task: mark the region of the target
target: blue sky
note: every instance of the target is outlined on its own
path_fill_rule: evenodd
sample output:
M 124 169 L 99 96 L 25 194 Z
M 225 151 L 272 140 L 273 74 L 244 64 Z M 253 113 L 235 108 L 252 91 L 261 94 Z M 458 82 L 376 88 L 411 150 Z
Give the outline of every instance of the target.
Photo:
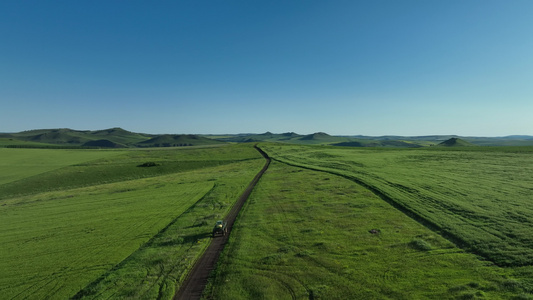
M 150 133 L 191 133 L 294 132 L 305 134 L 321 131 L 337 135 L 409 135 L 456 134 L 466 136 L 500 136 L 533 132 L 533 1 L 452 0 L 440 1 L 219 1 L 23 1 L 0 1 L 0 133 L 42 128 L 65 128 L 92 130 L 119 127 L 132 131 Z

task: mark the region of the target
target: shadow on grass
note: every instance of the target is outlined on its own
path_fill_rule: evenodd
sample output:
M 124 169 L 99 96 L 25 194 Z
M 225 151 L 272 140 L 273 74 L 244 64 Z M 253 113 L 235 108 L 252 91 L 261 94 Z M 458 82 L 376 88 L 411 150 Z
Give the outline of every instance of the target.
M 182 236 L 177 236 L 169 240 L 159 241 L 155 238 L 148 243 L 139 248 L 136 252 L 141 251 L 146 248 L 157 248 L 182 246 L 196 244 L 201 240 L 211 238 L 211 232 L 203 232 L 201 233 Z M 138 259 L 134 255 L 130 255 L 130 256 L 116 265 L 110 270 L 102 275 L 96 280 L 91 283 L 81 290 L 75 295 L 70 299 L 80 299 L 87 296 L 95 295 L 97 291 L 96 287 L 101 282 L 110 274 L 115 271 L 121 268 L 132 260 Z M 164 260 L 155 260 L 151 262 L 151 266 L 152 265 L 161 263 Z
M 203 239 L 210 238 L 211 236 L 211 232 L 203 232 L 203 233 L 181 236 L 169 240 L 153 243 L 156 245 L 154 246 L 167 247 L 181 245 L 197 243 L 201 240 Z

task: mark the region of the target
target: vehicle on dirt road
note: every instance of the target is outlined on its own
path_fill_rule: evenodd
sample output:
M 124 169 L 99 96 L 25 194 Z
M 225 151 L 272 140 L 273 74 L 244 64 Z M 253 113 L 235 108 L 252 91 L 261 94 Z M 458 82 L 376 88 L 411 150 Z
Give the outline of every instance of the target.
M 218 220 L 215 224 L 214 228 L 213 229 L 213 237 L 214 237 L 218 234 L 226 235 L 227 231 L 227 223 L 226 221 Z

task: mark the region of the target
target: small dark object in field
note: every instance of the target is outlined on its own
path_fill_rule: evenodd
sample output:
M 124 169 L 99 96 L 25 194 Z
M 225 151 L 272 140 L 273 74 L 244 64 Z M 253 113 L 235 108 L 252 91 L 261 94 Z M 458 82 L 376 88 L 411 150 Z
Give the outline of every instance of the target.
M 378 229 L 373 229 L 368 231 L 370 232 L 368 233 L 375 234 L 380 234 L 380 230 Z
M 154 162 L 146 162 L 137 166 L 138 167 L 152 167 L 160 165 Z

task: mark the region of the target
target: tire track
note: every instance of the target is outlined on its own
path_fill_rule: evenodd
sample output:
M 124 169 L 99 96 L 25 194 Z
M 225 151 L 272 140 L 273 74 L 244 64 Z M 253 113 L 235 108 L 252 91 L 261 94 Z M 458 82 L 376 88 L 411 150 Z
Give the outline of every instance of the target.
M 195 263 L 185 280 L 180 287 L 173 299 L 178 300 L 200 299 L 207 283 L 209 275 L 214 268 L 223 249 L 229 238 L 234 223 L 238 214 L 251 193 L 256 184 L 267 169 L 271 161 L 270 157 L 256 145 L 253 147 L 265 158 L 266 163 L 241 195 L 236 203 L 226 217 L 228 233 L 224 236 L 213 238 L 210 244 L 202 256 Z

